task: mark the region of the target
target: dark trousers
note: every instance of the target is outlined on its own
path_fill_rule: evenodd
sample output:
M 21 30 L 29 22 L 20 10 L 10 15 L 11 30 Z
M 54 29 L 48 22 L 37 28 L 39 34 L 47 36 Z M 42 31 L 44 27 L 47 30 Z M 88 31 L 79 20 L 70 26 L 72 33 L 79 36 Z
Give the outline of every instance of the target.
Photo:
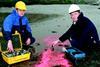
M 89 42 L 84 42 L 73 39 L 74 40 L 70 41 L 73 48 L 74 47 L 86 53 L 91 52 L 93 50 L 92 47 L 94 44 L 92 40 L 87 41 Z

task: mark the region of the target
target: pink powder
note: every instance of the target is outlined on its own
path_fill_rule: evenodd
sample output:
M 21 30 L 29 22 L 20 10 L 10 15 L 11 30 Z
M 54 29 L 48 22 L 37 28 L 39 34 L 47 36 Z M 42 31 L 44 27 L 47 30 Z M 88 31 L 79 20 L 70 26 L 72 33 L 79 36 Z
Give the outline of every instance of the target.
M 72 67 L 72 66 L 68 60 L 64 58 L 64 53 L 52 51 L 53 50 L 49 49 L 48 50 L 43 52 L 42 55 L 41 60 L 38 62 L 41 64 L 36 64 L 35 67 L 55 67 L 53 66 L 61 65 L 61 67 Z
M 65 54 L 62 52 L 57 51 L 53 50 L 55 51 L 51 50 L 52 42 L 56 40 L 58 40 L 59 36 L 60 35 L 52 35 L 48 36 L 44 38 L 44 42 L 46 45 L 46 46 L 50 47 L 46 49 L 48 50 L 44 50 L 41 55 L 40 57 L 41 57 L 37 62 L 39 63 L 35 64 L 36 65 L 32 67 L 50 67 L 59 66 L 60 64 L 60 67 L 73 67 L 71 63 L 70 65 L 71 61 L 70 63 L 69 60 L 64 58 Z M 65 45 L 67 42 L 66 41 L 61 45 Z M 59 44 L 55 45 L 55 46 L 59 46 L 57 45 Z

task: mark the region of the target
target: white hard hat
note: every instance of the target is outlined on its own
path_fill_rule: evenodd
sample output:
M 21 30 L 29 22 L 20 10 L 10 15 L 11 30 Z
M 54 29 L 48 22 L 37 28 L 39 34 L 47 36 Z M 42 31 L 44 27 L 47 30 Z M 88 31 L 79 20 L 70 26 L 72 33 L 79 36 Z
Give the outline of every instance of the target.
M 69 13 L 76 12 L 74 11 L 80 10 L 80 7 L 78 5 L 74 4 L 72 4 L 69 8 Z

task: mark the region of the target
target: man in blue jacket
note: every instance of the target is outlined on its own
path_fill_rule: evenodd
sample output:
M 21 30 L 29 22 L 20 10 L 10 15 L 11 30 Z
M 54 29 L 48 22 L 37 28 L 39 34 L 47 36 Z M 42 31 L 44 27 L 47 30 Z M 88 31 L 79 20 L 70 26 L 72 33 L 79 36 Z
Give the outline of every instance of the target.
M 26 19 L 28 18 L 24 16 L 26 9 L 27 9 L 25 3 L 21 1 L 18 1 L 15 6 L 15 8 L 10 15 L 7 16 L 4 21 L 3 26 L 3 30 L 2 30 L 4 37 L 8 42 L 7 45 L 7 49 L 11 52 L 13 52 L 14 51 L 12 42 L 11 38 L 12 40 L 12 34 L 16 32 L 14 31 L 18 31 L 21 35 L 22 43 L 24 43 L 26 46 L 26 48 L 31 44 L 35 42 L 35 38 L 32 37 L 31 29 L 29 23 L 28 19 Z
M 99 44 L 99 38 L 97 32 L 97 31 L 94 25 L 88 18 L 84 16 L 82 12 L 80 11 L 80 7 L 78 5 L 74 4 L 72 4 L 69 8 L 69 13 L 73 22 L 73 23 L 69 29 L 68 30 L 68 31 L 63 34 L 59 39 L 59 40 L 54 41 L 53 44 L 62 43 L 62 45 L 64 41 L 67 40 L 68 40 L 66 45 L 69 46 L 75 47 L 81 50 L 84 50 L 85 52 L 85 48 L 86 49 L 90 50 L 87 48 L 91 48 L 93 44 L 94 46 L 94 43 Z

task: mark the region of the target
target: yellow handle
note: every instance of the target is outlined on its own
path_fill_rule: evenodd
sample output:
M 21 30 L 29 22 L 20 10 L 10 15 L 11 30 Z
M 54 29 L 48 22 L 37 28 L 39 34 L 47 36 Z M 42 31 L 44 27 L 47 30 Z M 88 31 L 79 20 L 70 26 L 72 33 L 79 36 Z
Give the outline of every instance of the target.
M 0 36 L 3 36 L 2 33 L 3 32 L 0 32 Z

